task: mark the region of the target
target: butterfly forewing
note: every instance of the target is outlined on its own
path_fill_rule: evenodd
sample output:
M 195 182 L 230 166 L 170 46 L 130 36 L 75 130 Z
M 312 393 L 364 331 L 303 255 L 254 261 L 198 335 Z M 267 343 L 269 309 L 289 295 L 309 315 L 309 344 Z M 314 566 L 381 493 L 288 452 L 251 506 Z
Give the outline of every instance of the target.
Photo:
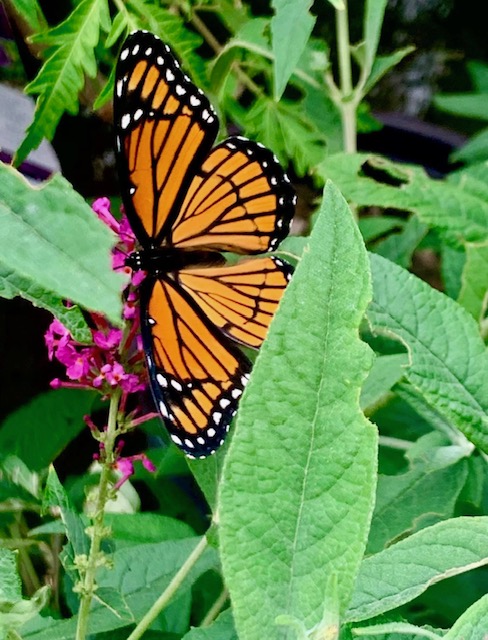
M 114 116 L 118 154 L 118 163 L 126 212 L 142 246 L 153 246 L 155 238 L 169 236 L 168 231 L 189 185 L 210 150 L 218 131 L 218 120 L 214 110 L 206 97 L 179 68 L 179 64 L 167 45 L 150 33 L 137 32 L 128 37 L 122 49 L 117 66 L 114 105 Z
M 142 336 L 148 364 L 152 390 L 156 403 L 174 442 L 190 456 L 199 457 L 213 453 L 222 442 L 227 432 L 249 374 L 251 364 L 236 346 L 202 313 L 201 309 L 187 293 L 168 276 L 155 279 L 148 278 L 141 288 Z
M 261 144 L 239 137 L 234 137 L 226 140 L 213 149 L 192 181 L 171 232 L 171 244 L 183 249 L 204 248 L 249 254 L 265 252 L 274 249 L 287 234 L 294 210 L 296 196 L 288 178 L 274 155 Z

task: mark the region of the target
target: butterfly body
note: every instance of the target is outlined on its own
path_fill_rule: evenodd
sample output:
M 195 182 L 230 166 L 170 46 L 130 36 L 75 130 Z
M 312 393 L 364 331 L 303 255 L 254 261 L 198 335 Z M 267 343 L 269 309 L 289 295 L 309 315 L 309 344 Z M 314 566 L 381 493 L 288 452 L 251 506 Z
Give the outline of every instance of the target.
M 293 269 L 281 259 L 269 256 L 227 264 L 222 251 L 245 255 L 260 254 L 273 250 L 287 234 L 294 209 L 295 195 L 288 179 L 273 153 L 258 143 L 236 136 L 213 146 L 219 127 L 218 118 L 207 97 L 186 77 L 168 46 L 151 33 L 139 31 L 131 34 L 123 45 L 117 66 L 114 105 L 118 165 L 125 211 L 141 247 L 128 258 L 128 266 L 148 272 L 140 288 L 141 332 L 153 397 L 173 441 L 190 457 L 206 457 L 222 445 L 252 366 L 237 344 L 258 348 L 263 339 Z

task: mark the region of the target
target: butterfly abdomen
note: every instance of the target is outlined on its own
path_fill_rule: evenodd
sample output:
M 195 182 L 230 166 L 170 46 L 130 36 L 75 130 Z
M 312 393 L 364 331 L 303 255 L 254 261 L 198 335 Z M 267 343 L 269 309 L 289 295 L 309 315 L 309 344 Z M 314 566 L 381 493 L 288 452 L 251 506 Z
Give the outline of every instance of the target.
M 211 251 L 196 250 L 192 251 L 184 251 L 172 248 L 160 247 L 159 248 L 145 249 L 134 252 L 126 258 L 126 265 L 136 271 L 143 270 L 148 272 L 155 276 L 197 266 L 201 267 L 216 266 L 223 264 L 225 261 L 221 254 Z

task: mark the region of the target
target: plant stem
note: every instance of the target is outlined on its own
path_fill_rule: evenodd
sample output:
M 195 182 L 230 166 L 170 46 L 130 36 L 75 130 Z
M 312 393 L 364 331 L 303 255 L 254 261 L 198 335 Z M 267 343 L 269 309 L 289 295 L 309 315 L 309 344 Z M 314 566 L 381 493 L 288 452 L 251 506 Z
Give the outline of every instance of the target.
M 336 10 L 336 29 L 339 75 L 341 98 L 340 108 L 343 131 L 343 139 L 344 151 L 348 153 L 355 153 L 357 149 L 356 134 L 356 103 L 354 96 L 352 81 L 352 74 L 349 35 L 347 0 L 344 0 L 344 10 Z
M 170 601 L 187 576 L 207 547 L 208 544 L 205 535 L 202 538 L 179 570 L 175 575 L 168 586 L 144 616 L 133 631 L 126 640 L 139 640 L 155 619 Z
M 85 640 L 87 633 L 90 607 L 96 587 L 95 578 L 97 569 L 100 563 L 100 553 L 101 543 L 104 536 L 104 518 L 105 506 L 109 498 L 110 483 L 112 467 L 114 460 L 114 447 L 117 434 L 117 416 L 119 403 L 122 391 L 117 387 L 111 396 L 107 429 L 105 433 L 104 444 L 105 458 L 103 462 L 98 488 L 98 492 L 91 530 L 91 546 L 81 587 L 81 594 L 76 635 L 76 640 Z
M 202 621 L 200 626 L 203 628 L 209 626 L 215 619 L 221 611 L 229 596 L 228 590 L 224 586 L 224 588 L 217 599 L 213 604 Z

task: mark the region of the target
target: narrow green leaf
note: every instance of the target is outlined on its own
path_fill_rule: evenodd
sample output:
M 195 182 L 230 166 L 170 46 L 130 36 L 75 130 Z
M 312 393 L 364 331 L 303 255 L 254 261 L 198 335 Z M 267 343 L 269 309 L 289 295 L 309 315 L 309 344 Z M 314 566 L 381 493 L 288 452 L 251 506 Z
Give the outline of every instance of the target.
M 17 571 L 17 553 L 5 548 L 0 547 L 0 602 L 14 602 L 22 599 L 21 585 L 21 581 Z
M 49 472 L 43 498 L 43 510 L 46 511 L 52 507 L 58 507 L 68 540 L 61 555 L 61 559 L 66 572 L 74 583 L 78 582 L 79 576 L 75 560 L 76 556 L 88 556 L 89 548 L 89 539 L 85 531 L 85 526 L 81 517 L 74 509 L 70 502 L 68 497 L 57 476 L 55 469 L 51 465 Z
M 273 0 L 272 4 L 275 14 L 271 20 L 272 49 L 275 60 L 274 65 L 274 98 L 277 102 L 281 97 L 292 74 L 305 48 L 312 31 L 316 18 L 310 14 L 312 0 Z
M 78 94 L 84 83 L 84 73 L 93 78 L 98 70 L 93 51 L 98 43 L 101 30 L 106 31 L 110 28 L 110 17 L 106 0 L 83 0 L 63 23 L 46 32 L 33 37 L 32 41 L 40 45 L 47 46 L 46 61 L 36 77 L 25 89 L 26 93 L 39 95 L 33 123 L 28 127 L 27 134 L 16 153 L 15 161 L 18 165 L 25 159 L 30 151 L 38 147 L 43 138 L 52 139 L 59 120 L 64 112 L 75 114 L 78 110 Z
M 391 610 L 409 602 L 422 593 L 432 584 L 478 567 L 488 564 L 488 517 L 459 517 L 442 522 L 422 530 L 401 541 L 381 552 L 364 560 L 360 568 L 352 601 L 345 617 L 345 621 L 356 621 L 365 620 Z
M 483 320 L 487 308 L 488 300 L 488 242 L 480 245 L 467 243 L 466 248 L 466 260 L 462 275 L 462 284 L 458 299 L 459 304 L 467 310 L 479 324 Z
M 370 254 L 374 290 L 373 301 L 367 312 L 367 316 L 374 330 L 382 334 L 395 336 L 404 343 L 410 353 L 411 365 L 405 372 L 406 378 L 445 419 L 456 427 L 472 442 L 483 450 L 488 452 L 488 353 L 471 316 L 454 301 L 396 265 L 375 254 Z
M 460 640 L 462 637 L 470 640 L 486 640 L 486 634 L 488 627 L 488 595 L 485 595 L 468 609 L 456 622 L 446 635 L 444 636 L 445 640 Z
M 482 166 L 454 174 L 446 180 L 435 180 L 427 176 L 422 168 L 414 166 L 396 165 L 388 160 L 373 158 L 365 154 L 336 154 L 327 158 L 318 169 L 318 173 L 325 179 L 331 179 L 337 184 L 347 199 L 361 206 L 377 206 L 409 211 L 417 214 L 421 222 L 436 228 L 443 237 L 455 246 L 459 246 L 466 241 L 480 243 L 488 241 L 488 180 L 488 167 Z M 365 170 L 367 166 L 371 167 L 370 171 Z
M 371 364 L 371 350 L 358 339 L 358 327 L 371 294 L 367 262 L 362 240 L 346 204 L 334 185 L 326 185 L 322 209 L 301 260 L 261 350 L 241 406 L 234 435 L 224 465 L 220 499 L 220 541 L 225 580 L 230 590 L 237 631 L 242 640 L 264 637 L 270 640 L 289 637 L 289 630 L 275 625 L 276 616 L 287 616 L 302 620 L 307 629 L 323 620 L 324 603 L 335 596 L 328 592 L 331 578 L 337 579 L 337 605 L 342 611 L 347 604 L 364 547 L 371 513 L 375 478 L 376 431 L 359 410 L 359 389 Z
M 30 469 L 36 471 L 47 468 L 61 452 L 70 441 L 86 426 L 83 421 L 83 416 L 89 413 L 94 399 L 94 392 L 76 389 L 58 389 L 39 395 L 28 403 L 9 415 L 3 422 L 0 431 L 0 451 L 13 453 L 21 458 Z
M 440 250 L 441 256 L 441 273 L 444 284 L 444 292 L 453 299 L 457 299 L 461 288 L 462 280 L 462 274 L 465 266 L 466 256 L 465 248 L 455 248 L 443 243 Z
M 371 69 L 375 58 L 381 32 L 386 5 L 388 0 L 366 0 L 363 27 L 365 51 L 365 66 L 367 70 Z
M 486 121 L 488 117 L 486 106 L 488 98 L 488 93 L 459 93 L 457 94 L 437 94 L 434 98 L 434 105 L 438 108 L 449 113 L 460 116 L 470 118 Z
M 84 307 L 106 314 L 112 322 L 121 324 L 121 305 L 120 292 L 123 281 L 122 276 L 113 272 L 110 266 L 110 253 L 116 237 L 96 216 L 86 203 L 61 176 L 57 175 L 39 188 L 30 186 L 22 176 L 11 167 L 0 165 L 0 251 L 2 258 L 0 273 L 4 274 L 4 287 L 6 280 L 15 284 L 25 283 L 28 295 L 39 294 L 41 306 L 47 295 L 70 300 Z
M 38 0 L 15 0 L 15 4 L 12 8 L 23 18 L 32 29 L 34 32 L 38 32 L 46 26 L 46 21 Z
M 382 56 L 378 56 L 374 59 L 371 71 L 365 85 L 363 92 L 364 95 L 368 94 L 373 87 L 377 84 L 382 77 L 401 62 L 404 58 L 416 49 L 412 46 L 408 46 L 394 52 L 391 54 Z

